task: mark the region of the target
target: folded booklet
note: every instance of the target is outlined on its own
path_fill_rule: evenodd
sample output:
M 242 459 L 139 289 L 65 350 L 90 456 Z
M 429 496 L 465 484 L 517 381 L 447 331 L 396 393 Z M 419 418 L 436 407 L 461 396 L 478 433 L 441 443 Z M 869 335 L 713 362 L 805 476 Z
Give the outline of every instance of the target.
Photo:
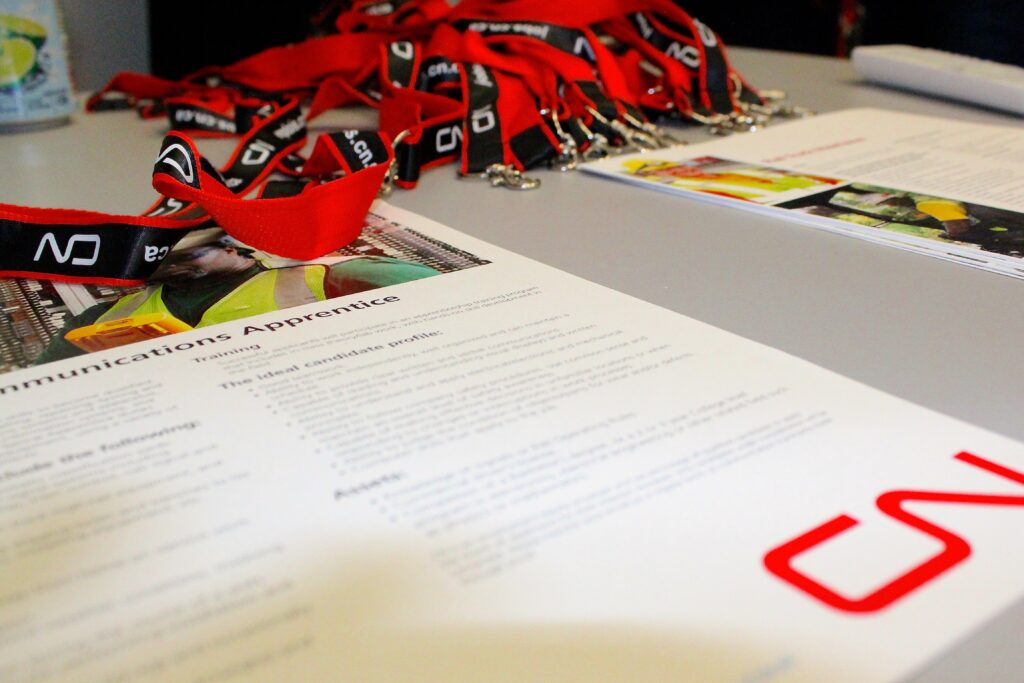
M 782 215 L 816 227 L 1024 279 L 1024 133 L 1018 128 L 976 124 L 874 109 L 854 109 L 788 123 L 751 135 L 738 135 L 719 141 L 607 158 L 584 166 L 585 171 L 669 192 Z

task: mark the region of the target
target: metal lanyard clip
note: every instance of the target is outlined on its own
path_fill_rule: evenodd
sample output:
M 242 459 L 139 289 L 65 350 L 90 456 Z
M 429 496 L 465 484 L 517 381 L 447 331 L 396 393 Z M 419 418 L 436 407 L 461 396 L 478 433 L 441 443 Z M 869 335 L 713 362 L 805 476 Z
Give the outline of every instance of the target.
M 692 111 L 687 114 L 688 118 L 707 127 L 712 128 L 719 126 L 727 126 L 730 119 L 729 115 L 714 113 L 705 115 L 696 111 Z
M 552 158 L 549 162 L 549 166 L 556 169 L 561 172 L 567 172 L 577 169 L 580 159 L 580 153 L 575 139 L 562 128 L 556 111 L 552 109 L 550 113 L 553 125 L 560 141 L 559 150 L 559 154 Z
M 777 117 L 794 119 L 815 116 L 816 112 L 808 108 L 792 105 L 785 105 L 779 104 L 774 107 L 773 114 Z
M 735 133 L 746 133 L 755 132 L 766 126 L 770 120 L 769 116 L 754 112 L 750 112 L 746 107 L 742 110 L 727 116 L 710 126 L 709 131 L 712 135 L 726 136 Z
M 737 133 L 742 133 L 755 132 L 759 129 L 758 126 L 730 118 L 723 123 L 712 126 L 709 130 L 710 134 L 718 136 L 728 136 Z
M 658 147 L 648 135 L 640 131 L 635 131 L 617 119 L 611 120 L 605 117 L 593 107 L 587 105 L 586 110 L 597 120 L 609 127 L 622 138 L 623 144 L 617 148 L 621 152 L 631 151 L 642 152 L 654 149 Z
M 590 161 L 606 157 L 613 152 L 605 135 L 593 132 L 582 120 L 577 120 L 577 123 L 588 139 L 589 143 L 582 156 L 584 161 Z
M 757 92 L 761 97 L 764 100 L 769 103 L 784 101 L 788 96 L 785 91 L 778 89 L 759 89 Z
M 816 115 L 814 111 L 803 107 L 775 102 L 771 102 L 767 105 L 749 104 L 742 105 L 745 113 L 758 117 L 766 122 L 772 118 L 784 118 L 788 119 L 803 118 Z
M 492 187 L 504 187 L 514 190 L 532 190 L 537 188 L 542 184 L 539 179 L 527 176 L 513 166 L 506 164 L 495 163 L 488 166 L 483 172 L 475 174 L 460 174 L 458 178 L 470 180 L 480 179 L 488 181 Z
M 396 135 L 392 143 L 392 157 L 378 194 L 379 197 L 386 198 L 390 196 L 393 192 L 398 178 L 398 155 L 397 148 L 400 143 L 411 134 L 410 129 L 405 129 Z
M 623 112 L 623 117 L 627 123 L 638 129 L 652 138 L 658 146 L 663 148 L 675 145 L 683 145 L 687 144 L 685 141 L 675 137 L 666 129 L 651 122 L 639 120 L 627 112 Z
M 783 103 L 787 98 L 787 92 L 776 89 L 757 91 L 765 104 L 747 104 L 743 106 L 745 113 L 757 115 L 768 118 L 762 123 L 767 123 L 767 119 L 776 117 L 783 118 L 802 118 L 817 115 L 814 111 L 806 108 Z M 733 74 L 732 78 L 736 92 L 737 100 L 743 89 L 743 82 Z

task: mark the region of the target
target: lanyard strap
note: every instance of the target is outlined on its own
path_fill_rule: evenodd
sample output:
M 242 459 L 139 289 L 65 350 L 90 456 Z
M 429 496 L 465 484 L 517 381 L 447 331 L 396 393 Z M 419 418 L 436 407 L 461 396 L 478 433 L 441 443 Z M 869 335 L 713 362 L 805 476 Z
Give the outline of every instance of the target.
M 71 282 L 92 282 L 115 285 L 140 284 L 149 278 L 179 239 L 194 229 L 216 225 L 246 244 L 290 258 L 311 259 L 351 242 L 359 233 L 365 215 L 382 184 L 392 158 L 389 141 L 375 132 L 347 131 L 320 136 L 302 172 L 307 180 L 294 192 L 283 192 L 270 181 L 257 199 L 245 200 L 235 191 L 239 187 L 251 188 L 268 174 L 276 158 L 302 145 L 300 141 L 289 142 L 288 128 L 262 126 L 260 135 L 251 136 L 227 165 L 228 169 L 245 168 L 245 160 L 252 151 L 261 156 L 262 169 L 246 176 L 223 174 L 201 157 L 190 137 L 173 131 L 166 136 L 154 166 L 153 186 L 166 197 L 145 216 L 134 217 L 75 210 L 30 208 L 0 204 L 0 238 L 7 247 L 0 253 L 0 276 L 41 277 Z M 284 136 L 275 153 L 259 145 L 277 132 Z M 294 119 L 277 119 L 281 126 Z M 240 179 L 242 184 L 231 187 L 232 181 Z
M 169 251 L 183 235 L 193 229 L 211 224 L 206 217 L 180 221 L 169 218 L 120 216 L 76 210 L 32 208 L 0 204 L 0 240 L 5 246 L 0 255 L 0 275 L 8 277 L 37 277 L 78 283 L 91 282 L 113 285 L 139 284 L 152 274 Z

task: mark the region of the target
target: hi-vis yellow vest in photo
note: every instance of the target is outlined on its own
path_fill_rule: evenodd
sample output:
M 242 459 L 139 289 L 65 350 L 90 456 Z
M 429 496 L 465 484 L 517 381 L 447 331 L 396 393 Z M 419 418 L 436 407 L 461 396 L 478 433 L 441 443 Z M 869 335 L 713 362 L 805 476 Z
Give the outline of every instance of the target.
M 324 283 L 327 268 L 321 264 L 275 269 L 259 273 L 242 284 L 208 308 L 195 327 L 207 326 L 313 302 L 325 300 Z M 98 319 L 99 323 L 157 313 L 172 317 L 162 298 L 163 285 L 150 287 L 122 298 Z

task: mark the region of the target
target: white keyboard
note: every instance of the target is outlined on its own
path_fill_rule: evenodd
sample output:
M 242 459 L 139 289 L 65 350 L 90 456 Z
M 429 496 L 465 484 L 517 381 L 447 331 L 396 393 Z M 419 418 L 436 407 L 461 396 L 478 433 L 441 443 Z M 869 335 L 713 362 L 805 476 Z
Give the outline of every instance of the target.
M 1015 113 L 1024 117 L 1024 68 L 942 51 L 903 45 L 859 46 L 853 50 L 852 59 L 855 67 L 866 79 L 883 84 L 941 96 Z

